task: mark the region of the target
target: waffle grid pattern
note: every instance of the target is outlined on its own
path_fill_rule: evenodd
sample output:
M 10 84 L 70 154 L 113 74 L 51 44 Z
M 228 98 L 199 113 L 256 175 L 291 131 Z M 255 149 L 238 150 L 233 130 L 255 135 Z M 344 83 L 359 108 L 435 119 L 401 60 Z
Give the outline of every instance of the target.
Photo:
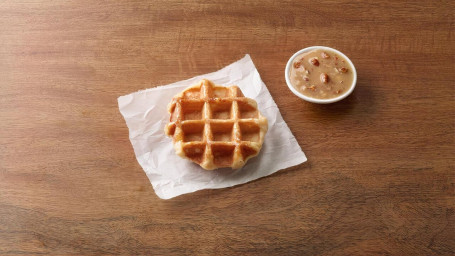
M 253 100 L 245 97 L 237 86 L 226 87 L 218 86 L 207 80 L 203 80 L 199 83 L 185 90 L 174 98 L 167 108 L 171 116 L 170 121 L 165 130 L 167 135 L 173 137 L 174 145 L 177 154 L 198 164 L 205 169 L 210 170 L 222 167 L 230 167 L 234 169 L 242 167 L 248 159 L 257 155 L 261 148 L 267 128 L 267 119 L 261 115 L 257 108 L 257 103 Z

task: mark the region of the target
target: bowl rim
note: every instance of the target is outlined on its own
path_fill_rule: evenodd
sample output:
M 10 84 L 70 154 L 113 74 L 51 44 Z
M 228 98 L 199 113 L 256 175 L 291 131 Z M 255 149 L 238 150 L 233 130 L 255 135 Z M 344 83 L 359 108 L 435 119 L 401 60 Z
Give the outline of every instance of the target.
M 288 87 L 294 94 L 302 99 L 313 103 L 324 104 L 334 103 L 343 99 L 350 95 L 354 89 L 356 85 L 357 79 L 357 74 L 356 69 L 354 65 L 350 59 L 344 54 L 338 50 L 330 47 L 324 46 L 311 46 L 300 50 L 293 54 L 289 59 L 286 65 L 285 70 L 285 79 Z M 345 58 L 352 67 L 353 76 L 353 81 L 351 85 L 350 89 L 343 94 L 337 97 L 328 99 L 320 99 L 312 98 L 302 94 L 296 89 L 294 87 L 291 83 L 289 76 L 289 72 L 292 64 L 295 58 L 299 55 L 305 52 L 311 51 L 312 50 L 321 49 L 335 52 Z

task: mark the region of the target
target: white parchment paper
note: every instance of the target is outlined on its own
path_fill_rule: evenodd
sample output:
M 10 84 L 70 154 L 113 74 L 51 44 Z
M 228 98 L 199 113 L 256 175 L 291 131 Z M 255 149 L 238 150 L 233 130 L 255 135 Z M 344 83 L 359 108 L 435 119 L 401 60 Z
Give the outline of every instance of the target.
M 271 174 L 279 170 L 305 162 L 307 159 L 281 115 L 278 108 L 262 80 L 249 55 L 218 71 L 171 84 L 141 91 L 119 97 L 118 102 L 120 111 L 124 118 L 129 129 L 129 137 L 138 161 L 146 173 L 157 195 L 163 199 L 169 199 L 179 195 L 203 189 L 211 189 L 228 187 L 248 182 Z M 164 128 L 169 120 L 167 106 L 173 96 L 189 86 L 197 83 L 204 78 L 209 79 L 216 84 L 228 86 L 233 85 L 238 85 L 245 96 L 256 100 L 260 111 L 268 120 L 269 128 L 261 151 L 257 157 L 250 159 L 243 168 L 235 170 L 224 168 L 211 171 L 206 171 L 198 165 L 176 155 L 173 148 L 172 139 L 164 135 Z

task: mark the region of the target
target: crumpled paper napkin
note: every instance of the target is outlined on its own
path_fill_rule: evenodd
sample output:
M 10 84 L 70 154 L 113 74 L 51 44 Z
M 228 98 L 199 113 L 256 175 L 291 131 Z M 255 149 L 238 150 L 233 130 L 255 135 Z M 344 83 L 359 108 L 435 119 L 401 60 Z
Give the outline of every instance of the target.
M 129 129 L 129 137 L 138 161 L 147 175 L 157 195 L 163 199 L 169 199 L 183 194 L 205 189 L 223 188 L 245 183 L 271 174 L 283 169 L 305 162 L 307 159 L 281 115 L 278 108 L 262 80 L 249 55 L 245 55 L 242 59 L 229 65 L 218 71 L 171 84 L 129 94 L 118 98 L 119 109 L 124 118 Z M 268 120 L 269 127 L 260 154 L 249 160 L 244 167 L 236 170 L 225 168 L 209 171 L 202 169 L 199 165 L 175 155 L 172 140 L 164 134 L 164 128 L 170 117 L 167 111 L 167 106 L 173 96 L 189 86 L 197 83 L 204 78 L 208 79 L 219 85 L 238 85 L 246 97 L 256 100 L 260 111 Z

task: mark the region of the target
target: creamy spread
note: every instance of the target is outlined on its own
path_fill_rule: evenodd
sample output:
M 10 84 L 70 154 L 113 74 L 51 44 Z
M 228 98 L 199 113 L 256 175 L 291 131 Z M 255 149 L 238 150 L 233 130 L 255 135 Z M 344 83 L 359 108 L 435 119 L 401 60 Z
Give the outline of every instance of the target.
M 298 91 L 306 96 L 318 99 L 329 99 L 338 97 L 350 89 L 351 88 L 354 77 L 351 66 L 347 60 L 338 54 L 329 50 L 319 49 L 303 53 L 294 58 L 289 75 L 291 83 Z

